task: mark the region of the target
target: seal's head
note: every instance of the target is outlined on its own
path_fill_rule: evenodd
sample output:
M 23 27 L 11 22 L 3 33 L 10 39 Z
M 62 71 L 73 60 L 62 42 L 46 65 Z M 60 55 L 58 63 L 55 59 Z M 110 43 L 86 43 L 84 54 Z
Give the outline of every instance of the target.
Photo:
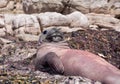
M 39 43 L 48 42 L 59 42 L 64 40 L 63 33 L 59 30 L 61 29 L 55 28 L 50 28 L 52 29 L 47 29 L 42 32 L 39 39 Z

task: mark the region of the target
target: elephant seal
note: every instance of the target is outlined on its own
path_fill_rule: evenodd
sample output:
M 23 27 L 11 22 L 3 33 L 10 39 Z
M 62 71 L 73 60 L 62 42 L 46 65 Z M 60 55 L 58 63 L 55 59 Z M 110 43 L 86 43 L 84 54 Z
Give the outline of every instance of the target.
M 69 76 L 81 76 L 97 81 L 99 81 L 105 84 L 120 84 L 120 70 L 118 69 L 114 66 L 109 63 L 100 57 L 90 52 L 82 50 L 72 49 L 69 48 L 67 43 L 64 41 L 64 37 L 60 30 L 55 28 L 51 28 L 53 29 L 44 30 L 40 36 L 39 43 L 40 44 L 39 48 L 37 52 L 37 55 L 34 61 L 35 69 L 36 70 L 47 71 L 51 71 L 49 72 L 54 73 Z

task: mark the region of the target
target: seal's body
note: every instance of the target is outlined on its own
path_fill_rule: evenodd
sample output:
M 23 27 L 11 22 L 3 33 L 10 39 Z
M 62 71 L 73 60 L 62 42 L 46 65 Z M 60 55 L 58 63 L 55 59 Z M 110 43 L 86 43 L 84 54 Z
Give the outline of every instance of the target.
M 37 70 L 50 71 L 50 70 L 54 72 L 52 73 L 64 74 L 62 75 L 77 76 L 81 76 L 86 77 L 93 80 L 100 81 L 103 83 L 108 84 L 120 84 L 120 71 L 115 67 L 103 59 L 98 56 L 87 51 L 72 49 L 69 48 L 66 43 L 59 41 L 61 42 L 48 42 L 42 43 L 39 49 L 38 48 L 37 56 L 35 60 L 35 69 Z M 55 37 L 55 41 L 57 41 L 56 39 Z

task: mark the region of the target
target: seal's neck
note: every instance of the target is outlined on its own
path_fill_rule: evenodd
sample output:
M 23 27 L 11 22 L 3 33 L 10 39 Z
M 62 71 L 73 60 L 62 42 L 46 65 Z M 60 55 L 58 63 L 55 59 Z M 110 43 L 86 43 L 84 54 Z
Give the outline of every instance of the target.
M 58 42 L 51 42 L 47 43 L 49 42 L 41 43 L 40 48 L 48 46 L 57 47 L 65 48 L 69 48 L 68 44 L 66 43 L 68 42 L 62 41 Z

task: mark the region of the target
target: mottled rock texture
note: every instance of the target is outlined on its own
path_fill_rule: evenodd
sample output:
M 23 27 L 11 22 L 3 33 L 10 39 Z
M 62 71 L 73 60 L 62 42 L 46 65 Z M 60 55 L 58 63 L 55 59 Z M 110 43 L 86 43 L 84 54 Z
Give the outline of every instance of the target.
M 30 39 L 28 40 L 28 38 L 32 38 L 31 37 L 31 35 L 35 35 L 38 36 L 44 28 L 54 26 L 56 27 L 61 26 L 74 27 L 72 28 L 79 27 L 85 28 L 89 26 L 89 21 L 86 15 L 85 15 L 80 12 L 77 11 L 67 15 L 63 15 L 59 13 L 55 12 L 49 12 L 37 14 L 30 14 L 32 15 L 24 14 L 0 14 L 0 36 L 5 36 L 7 34 L 14 35 L 18 37 L 23 38 L 26 36 L 27 38 L 28 36 L 27 41 L 30 41 Z M 38 40 L 36 39 L 35 38 L 37 38 L 38 37 L 32 36 L 35 37 L 34 39 L 34 40 Z M 23 40 L 25 40 L 24 38 Z

